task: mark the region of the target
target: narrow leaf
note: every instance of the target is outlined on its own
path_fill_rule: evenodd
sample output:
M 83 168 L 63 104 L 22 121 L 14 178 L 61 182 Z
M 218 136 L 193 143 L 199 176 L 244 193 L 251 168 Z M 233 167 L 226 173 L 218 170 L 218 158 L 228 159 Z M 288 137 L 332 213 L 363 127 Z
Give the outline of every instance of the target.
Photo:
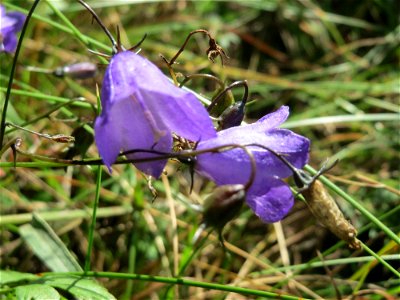
M 65 272 L 82 271 L 82 269 L 76 260 L 56 234 L 48 224 L 47 222 L 37 215 L 33 213 L 32 222 L 33 223 L 24 225 L 20 227 L 20 233 L 25 242 L 30 246 L 32 250 L 49 269 L 55 272 Z
M 29 285 L 19 286 L 15 288 L 15 291 L 16 299 L 23 300 L 36 300 L 42 299 L 51 300 L 55 300 L 62 299 L 57 291 L 57 290 L 50 286 L 46 285 L 35 284 L 31 284 Z
M 67 291 L 69 293 L 79 299 L 104 300 L 112 300 L 116 298 L 111 294 L 103 287 L 93 279 L 78 277 L 80 276 L 64 275 L 48 275 L 43 278 L 43 283 L 50 286 Z
M 12 283 L 14 283 L 22 281 L 34 280 L 40 277 L 37 276 L 29 273 L 24 273 L 13 271 L 4 270 L 0 270 L 0 286 Z

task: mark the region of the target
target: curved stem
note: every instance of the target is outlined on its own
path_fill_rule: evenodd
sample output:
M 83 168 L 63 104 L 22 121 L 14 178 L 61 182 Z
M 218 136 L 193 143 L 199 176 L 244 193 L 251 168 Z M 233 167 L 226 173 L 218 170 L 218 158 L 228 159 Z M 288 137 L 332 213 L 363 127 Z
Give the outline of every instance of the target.
M 296 167 L 288 160 L 283 155 L 268 147 L 258 144 L 249 144 L 245 146 L 255 146 L 264 149 L 268 151 L 274 155 L 280 160 L 292 171 L 295 182 L 298 187 L 298 193 L 308 189 L 312 184 L 314 182 L 322 175 L 326 172 L 332 169 L 338 162 L 338 160 L 333 161 L 329 166 L 326 161 L 318 171 L 317 171 L 315 175 L 313 176 L 309 174 L 303 170 Z
M 35 9 L 38 4 L 40 0 L 35 0 L 30 10 L 29 11 L 25 21 L 19 38 L 12 65 L 8 84 L 4 103 L 3 108 L 0 129 L 0 148 L 3 144 L 6 124 L 6 118 L 9 100 L 13 83 L 16 66 L 19 54 L 22 44 L 27 27 Z
M 15 137 L 13 138 L 7 142 L 4 146 L 1 147 L 0 152 L 0 159 L 1 157 L 7 149 L 12 147 L 17 141 L 19 138 L 17 137 Z
M 166 58 L 166 57 L 161 54 L 160 55 L 160 56 L 165 63 L 171 76 L 173 81 L 176 86 L 180 85 L 178 83 L 177 77 L 171 65 Z
M 210 112 L 214 107 L 227 92 L 232 89 L 239 86 L 243 86 L 244 88 L 244 92 L 241 103 L 240 109 L 243 109 L 247 101 L 248 97 L 248 87 L 247 80 L 242 80 L 244 81 L 237 81 L 231 84 L 218 94 L 215 98 L 207 108 L 207 111 Z
M 227 151 L 237 148 L 244 150 L 249 157 L 251 166 L 251 172 L 250 176 L 244 187 L 245 191 L 251 186 L 254 181 L 256 170 L 256 163 L 253 155 L 249 149 L 245 148 L 250 145 L 230 144 L 218 146 L 215 147 L 201 150 L 186 150 L 174 153 L 171 153 L 154 150 L 146 149 L 134 149 L 122 152 L 120 156 L 128 154 L 139 153 L 146 153 L 157 154 L 161 155 L 160 157 L 140 158 L 142 159 L 125 160 L 133 163 L 140 162 L 160 160 L 172 158 L 176 158 L 178 159 L 181 157 L 192 157 L 203 154 L 212 152 L 216 152 Z M 254 146 L 253 144 L 249 146 Z
M 113 52 L 117 53 L 121 46 L 122 45 L 118 44 L 110 32 L 106 27 L 94 10 L 85 2 L 82 0 L 77 0 L 80 4 L 84 6 L 92 15 L 103 30 L 110 40 L 112 44 L 113 48 Z
M 195 74 L 186 75 L 184 80 L 179 84 L 179 87 L 181 87 L 190 80 L 191 80 L 194 78 L 204 78 L 213 80 L 219 84 L 222 89 L 225 86 L 223 81 L 214 75 L 208 74 L 197 73 Z
M 122 152 L 118 155 L 120 156 L 137 153 L 146 153 L 160 155 L 158 156 L 146 157 L 142 158 L 118 160 L 113 164 L 142 163 L 174 158 L 176 159 L 192 157 L 206 153 L 228 151 L 237 148 L 243 149 L 249 157 L 251 165 L 252 171 L 248 181 L 245 185 L 246 189 L 250 187 L 254 180 L 256 169 L 256 163 L 252 152 L 246 147 L 255 146 L 267 150 L 276 156 L 292 170 L 303 171 L 293 166 L 289 161 L 280 154 L 268 147 L 255 143 L 243 145 L 235 144 L 228 144 L 201 150 L 185 150 L 172 153 L 148 149 L 134 149 Z M 73 160 L 54 158 L 33 154 L 22 150 L 17 147 L 16 148 L 17 153 L 31 158 L 43 161 L 71 165 L 102 165 L 103 163 L 101 159 L 80 160 Z
M 197 33 L 202 33 L 206 34 L 209 38 L 211 40 L 213 40 L 212 36 L 210 34 L 207 30 L 203 29 L 198 29 L 191 32 L 190 32 L 185 41 L 181 47 L 175 55 L 168 63 L 171 66 L 176 60 L 179 56 L 184 50 L 191 36 Z
M 245 189 L 248 189 L 254 181 L 256 170 L 256 163 L 253 154 L 247 147 L 258 147 L 266 150 L 270 152 L 283 162 L 294 174 L 294 175 L 299 177 L 304 185 L 303 188 L 308 186 L 324 172 L 328 170 L 335 165 L 336 162 L 327 167 L 323 166 L 316 176 L 311 176 L 302 170 L 297 168 L 284 157 L 285 156 L 268 147 L 257 143 L 253 143 L 244 145 L 234 144 L 228 144 L 201 150 L 185 150 L 172 153 L 148 149 L 134 149 L 122 152 L 118 155 L 120 156 L 137 153 L 146 153 L 160 155 L 156 156 L 133 159 L 117 160 L 114 164 L 138 163 L 162 160 L 174 158 L 183 160 L 186 158 L 212 152 L 217 152 L 228 151 L 237 148 L 243 149 L 249 157 L 252 171 L 247 183 L 245 185 Z M 74 165 L 102 165 L 103 163 L 101 159 L 82 160 L 72 160 L 53 158 L 34 154 L 23 151 L 17 147 L 16 150 L 19 154 L 43 161 Z
M 145 33 L 141 40 L 135 45 L 128 49 L 127 51 L 134 51 L 143 43 L 147 36 L 147 33 Z

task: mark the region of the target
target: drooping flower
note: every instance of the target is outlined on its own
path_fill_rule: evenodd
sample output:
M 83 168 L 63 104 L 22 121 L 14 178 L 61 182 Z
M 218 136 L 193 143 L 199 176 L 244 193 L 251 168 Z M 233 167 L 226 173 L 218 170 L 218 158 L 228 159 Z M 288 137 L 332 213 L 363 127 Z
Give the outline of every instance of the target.
M 289 107 L 283 106 L 278 110 L 265 116 L 253 124 L 234 127 L 220 131 L 215 138 L 200 141 L 196 150 L 202 150 L 230 144 L 238 144 L 242 145 L 257 144 L 267 147 L 285 156 L 288 161 L 298 168 L 302 168 L 307 163 L 310 143 L 308 139 L 289 130 L 276 128 L 286 120 L 289 114 Z M 255 180 L 247 192 L 246 201 L 248 205 L 262 221 L 269 223 L 281 220 L 292 208 L 294 201 L 293 195 L 288 185 L 282 179 L 292 175 L 292 171 L 280 160 L 268 150 L 255 146 L 247 147 L 252 153 L 256 163 Z M 252 171 L 249 157 L 243 149 L 237 148 L 228 151 L 212 152 L 198 155 L 195 169 L 201 174 L 214 181 L 217 185 L 236 184 L 245 184 L 248 180 Z
M 16 33 L 22 29 L 26 16 L 19 12 L 8 12 L 7 14 L 4 5 L 0 5 L 0 52 L 14 52 L 17 45 L 17 40 Z
M 125 151 L 133 149 L 146 149 L 167 152 L 171 152 L 173 140 L 172 132 L 191 141 L 207 140 L 216 137 L 216 132 L 206 110 L 194 95 L 175 86 L 168 79 L 156 66 L 145 58 L 135 53 L 128 51 L 123 51 L 113 56 L 105 73 L 101 94 L 102 112 L 95 122 L 95 140 L 104 163 L 110 168 L 121 150 Z M 138 163 L 134 165 L 148 175 L 159 177 L 166 163 L 166 159 L 156 161 Z M 135 159 L 152 156 L 147 153 L 135 153 L 126 155 L 130 159 Z

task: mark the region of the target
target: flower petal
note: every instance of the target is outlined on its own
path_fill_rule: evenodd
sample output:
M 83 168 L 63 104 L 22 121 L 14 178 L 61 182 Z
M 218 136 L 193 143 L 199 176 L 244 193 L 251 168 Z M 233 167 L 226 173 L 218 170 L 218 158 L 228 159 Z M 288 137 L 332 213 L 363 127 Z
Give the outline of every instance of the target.
M 12 12 L 6 13 L 5 8 L 0 4 L 1 11 L 0 12 L 1 16 L 0 25 L 0 39 L 1 37 L 0 46 L 0 51 L 14 52 L 17 45 L 17 40 L 16 33 L 22 29 L 26 16 L 19 12 Z
M 154 150 L 165 152 L 169 152 L 172 147 L 172 136 L 167 130 L 159 131 L 160 135 L 156 136 L 151 123 L 147 117 L 147 115 L 138 101 L 133 97 L 127 98 L 123 101 L 119 101 L 110 107 L 109 105 L 96 122 L 95 130 L 96 143 L 105 164 L 109 167 L 116 159 L 120 150 L 126 151 L 135 149 Z M 158 160 L 149 162 L 135 163 L 136 167 L 147 174 L 159 178 L 167 160 Z M 143 152 L 126 155 L 130 159 L 148 158 L 159 155 Z
M 217 138 L 204 141 L 199 143 L 197 149 L 200 150 L 209 149 L 224 145 L 235 144 L 246 145 L 256 143 L 267 147 L 284 155 L 286 159 L 300 169 L 308 162 L 309 140 L 288 130 L 282 129 L 274 129 L 265 134 L 255 132 L 246 134 L 243 134 L 241 129 L 245 126 L 239 127 L 235 127 L 219 132 Z M 250 176 L 250 160 L 248 154 L 239 148 L 228 150 L 229 151 L 209 153 L 198 155 L 196 169 L 201 173 L 219 184 L 235 184 L 239 183 L 244 184 Z M 256 146 L 252 146 L 247 149 L 251 150 L 257 165 L 257 172 L 266 172 L 271 176 L 276 176 L 280 178 L 284 178 L 292 175 L 292 171 L 273 154 L 269 151 Z
M 249 125 L 252 130 L 256 130 L 260 129 L 260 131 L 264 132 L 269 129 L 271 129 L 277 127 L 283 123 L 284 122 L 285 122 L 289 115 L 289 107 L 287 106 L 281 106 L 279 109 L 274 112 L 268 114 L 261 118 L 256 122 L 252 124 Z
M 266 115 L 260 119 L 256 123 L 242 125 L 240 128 L 241 135 L 248 135 L 256 132 L 261 133 L 267 134 L 270 130 L 274 129 L 280 125 L 286 120 L 289 115 L 289 107 L 285 106 L 281 106 L 278 110 Z
M 262 221 L 268 223 L 273 223 L 282 220 L 286 216 L 293 206 L 294 202 L 294 198 L 292 193 L 288 185 L 282 181 L 277 179 L 272 178 L 268 178 L 264 183 L 265 190 L 258 190 L 257 193 L 248 192 L 246 199 L 247 204 Z
M 9 52 L 9 53 L 14 52 L 17 46 L 17 42 L 18 42 L 17 38 L 12 31 L 11 33 L 4 36 L 2 48 L 3 48 L 2 51 Z
M 215 130 L 206 110 L 194 95 L 179 88 L 172 84 L 164 74 L 152 63 L 145 58 L 137 54 L 127 51 L 117 54 L 113 57 L 106 71 L 103 83 L 101 96 L 103 109 L 106 107 L 129 97 L 134 93 L 143 100 L 143 102 L 153 115 L 157 123 L 161 123 L 171 131 L 186 138 L 194 141 L 211 138 L 216 136 Z
M 135 61 L 136 54 L 126 51 L 114 55 L 106 69 L 102 85 L 101 96 L 102 110 L 107 110 L 113 105 L 119 101 L 123 101 L 131 96 L 134 92 L 138 90 L 137 81 L 135 73 L 138 67 Z
M 114 117 L 111 116 L 109 117 L 102 114 L 95 120 L 95 141 L 100 155 L 104 163 L 108 168 L 111 173 L 111 166 L 115 161 L 120 151 L 121 147 L 120 137 L 118 133 L 118 126 L 117 122 L 114 122 Z
M 17 12 L 8 12 L 6 16 L 14 20 L 13 28 L 14 32 L 17 32 L 21 30 L 25 21 L 26 17 L 23 13 Z
M 161 88 L 159 92 L 145 92 L 146 103 L 151 111 L 158 113 L 158 119 L 164 123 L 166 127 L 171 129 L 171 131 L 183 137 L 192 141 L 197 141 L 204 140 L 216 137 L 216 131 L 210 118 L 205 108 L 197 99 L 194 95 L 172 85 L 173 89 L 171 87 L 167 94 Z

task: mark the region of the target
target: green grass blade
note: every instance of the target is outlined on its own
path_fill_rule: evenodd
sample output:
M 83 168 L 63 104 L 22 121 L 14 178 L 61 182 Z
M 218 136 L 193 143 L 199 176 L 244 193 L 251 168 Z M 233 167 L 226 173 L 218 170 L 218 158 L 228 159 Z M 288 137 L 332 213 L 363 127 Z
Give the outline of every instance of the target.
M 49 225 L 39 215 L 33 214 L 32 223 L 21 226 L 19 231 L 21 236 L 34 252 L 47 267 L 55 272 L 81 271 L 82 269 L 77 261 L 65 245 Z

